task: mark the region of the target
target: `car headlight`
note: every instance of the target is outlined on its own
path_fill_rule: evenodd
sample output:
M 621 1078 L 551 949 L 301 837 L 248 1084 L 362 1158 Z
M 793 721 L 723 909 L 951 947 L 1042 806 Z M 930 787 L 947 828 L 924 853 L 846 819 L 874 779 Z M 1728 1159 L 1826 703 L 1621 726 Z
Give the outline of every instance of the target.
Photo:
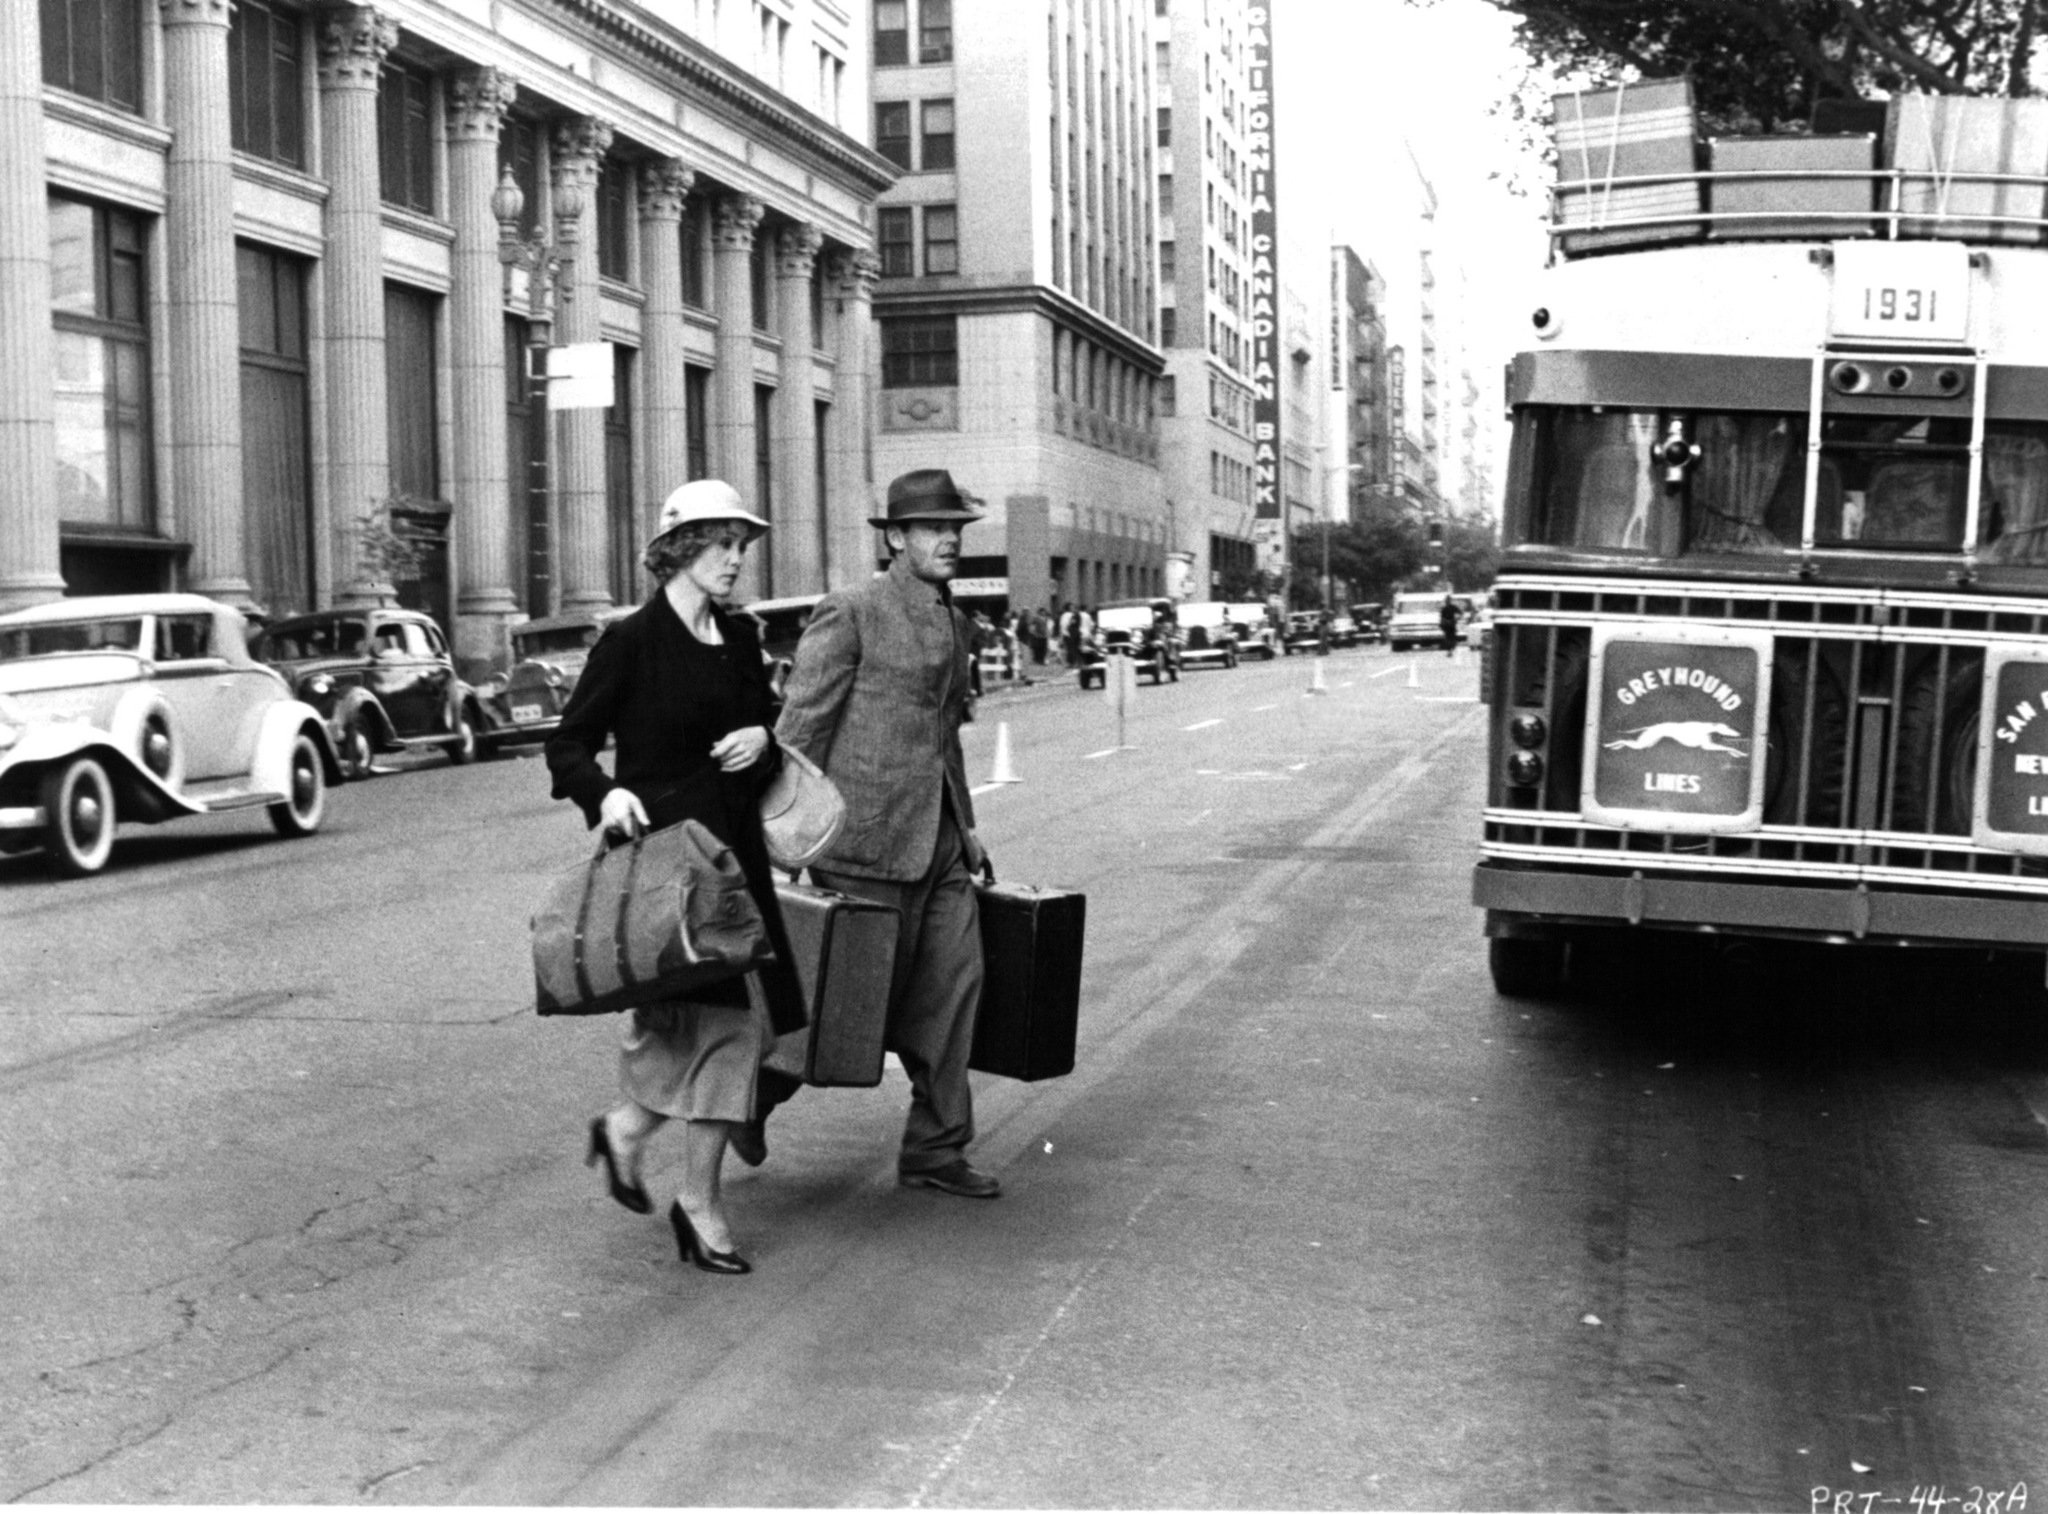
M 307 680 L 305 687 L 308 693 L 320 697 L 324 697 L 331 693 L 334 687 L 334 682 L 331 676 L 323 673 L 315 675 Z

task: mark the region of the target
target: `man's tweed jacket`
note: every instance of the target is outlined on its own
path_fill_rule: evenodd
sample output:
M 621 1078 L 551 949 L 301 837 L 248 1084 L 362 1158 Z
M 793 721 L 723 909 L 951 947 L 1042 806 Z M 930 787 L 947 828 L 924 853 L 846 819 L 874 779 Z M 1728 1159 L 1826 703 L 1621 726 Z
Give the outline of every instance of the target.
M 915 578 L 900 557 L 886 573 L 857 587 L 828 594 L 818 605 L 797 647 L 775 736 L 823 768 L 847 802 L 847 822 L 829 853 L 816 864 L 821 871 L 906 883 L 923 879 L 934 860 L 943 795 L 950 793 L 956 824 L 970 833 L 974 822 L 959 736 L 970 696 L 971 623 L 934 585 Z

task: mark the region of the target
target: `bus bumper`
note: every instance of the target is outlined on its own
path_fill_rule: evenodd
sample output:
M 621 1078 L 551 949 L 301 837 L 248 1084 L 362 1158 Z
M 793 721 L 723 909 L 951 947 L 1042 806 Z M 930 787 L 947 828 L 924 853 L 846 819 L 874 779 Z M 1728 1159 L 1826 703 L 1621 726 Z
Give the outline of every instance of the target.
M 2038 900 L 1828 883 L 1807 885 L 1623 873 L 1550 870 L 1482 861 L 1474 869 L 1473 902 L 1487 911 L 1487 936 L 1544 936 L 1569 927 L 1626 925 L 1657 929 L 1910 945 L 2036 948 L 2048 946 L 2048 897 Z

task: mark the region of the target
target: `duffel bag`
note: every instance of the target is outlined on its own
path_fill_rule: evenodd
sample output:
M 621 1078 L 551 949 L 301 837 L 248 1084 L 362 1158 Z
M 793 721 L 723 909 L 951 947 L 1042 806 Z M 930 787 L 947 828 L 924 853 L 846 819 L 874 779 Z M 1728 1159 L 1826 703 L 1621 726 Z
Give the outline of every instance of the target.
M 734 853 L 697 821 L 687 820 L 600 851 L 590 862 L 556 879 L 531 923 L 537 1010 L 541 1015 L 614 1013 L 659 1000 L 687 997 L 692 991 L 746 972 L 773 956 L 763 921 Z

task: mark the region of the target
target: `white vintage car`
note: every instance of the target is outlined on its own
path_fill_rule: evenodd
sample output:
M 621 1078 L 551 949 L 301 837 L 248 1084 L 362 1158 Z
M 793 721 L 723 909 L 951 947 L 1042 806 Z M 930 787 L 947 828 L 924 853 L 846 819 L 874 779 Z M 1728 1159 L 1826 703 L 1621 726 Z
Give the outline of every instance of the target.
M 248 655 L 241 615 L 231 607 L 193 594 L 147 594 L 71 598 L 0 616 L 0 852 L 19 852 L 40 844 L 57 873 L 79 877 L 102 869 L 111 853 L 118 821 L 151 822 L 264 805 L 275 828 L 286 836 L 308 836 L 322 823 L 327 785 L 341 777 L 332 741 L 318 712 L 293 697 L 282 676 Z

